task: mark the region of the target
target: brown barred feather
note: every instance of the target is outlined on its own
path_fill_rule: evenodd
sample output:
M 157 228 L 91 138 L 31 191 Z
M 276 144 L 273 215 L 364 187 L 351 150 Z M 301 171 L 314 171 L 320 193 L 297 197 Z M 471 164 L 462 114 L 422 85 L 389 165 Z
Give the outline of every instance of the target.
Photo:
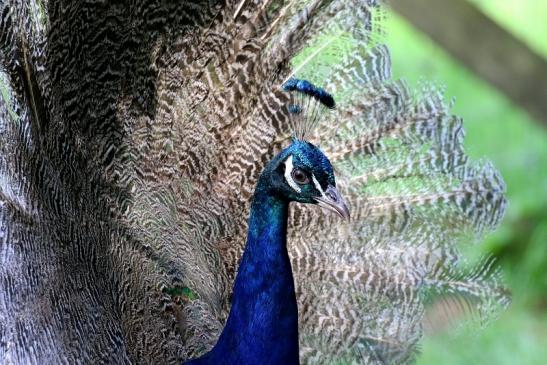
M 216 341 L 229 310 L 232 283 L 245 240 L 250 199 L 259 174 L 271 157 L 288 143 L 291 130 L 285 106 L 289 97 L 279 87 L 291 74 L 322 85 L 337 98 L 337 110 L 323 116 L 312 138 L 333 162 L 340 186 L 352 210 L 352 221 L 344 223 L 316 208 L 292 206 L 289 245 L 295 275 L 300 314 L 301 362 L 305 363 L 399 364 L 412 361 L 424 327 L 438 313 L 469 313 L 483 323 L 509 303 L 494 265 L 487 259 L 469 271 L 461 254 L 462 243 L 473 242 L 500 223 L 505 205 L 503 178 L 488 162 L 473 162 L 464 154 L 462 120 L 452 115 L 440 89 L 427 85 L 416 94 L 402 81 L 392 80 L 389 50 L 381 41 L 384 4 L 376 0 L 162 1 L 134 1 L 127 3 L 96 1 L 6 0 L 0 4 L 0 364 L 90 363 L 127 364 L 174 364 L 207 351 Z

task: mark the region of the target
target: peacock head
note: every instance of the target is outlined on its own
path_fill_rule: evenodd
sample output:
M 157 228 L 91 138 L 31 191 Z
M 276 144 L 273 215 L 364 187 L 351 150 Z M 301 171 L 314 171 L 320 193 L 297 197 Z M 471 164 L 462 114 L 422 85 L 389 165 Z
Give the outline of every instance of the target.
M 349 219 L 349 209 L 336 187 L 335 177 L 331 163 L 322 151 L 310 142 L 294 139 L 291 145 L 279 153 L 270 163 L 262 177 L 267 179 L 267 184 L 273 193 L 288 201 L 313 204 L 335 212 L 343 218 Z
M 344 200 L 337 189 L 332 164 L 321 150 L 305 139 L 317 123 L 324 110 L 336 108 L 334 98 L 325 90 L 312 84 L 308 81 L 294 78 L 289 78 L 283 85 L 283 90 L 289 94 L 290 99 L 287 105 L 287 111 L 294 136 L 291 144 L 277 155 L 270 163 L 261 177 L 263 187 L 285 200 L 319 205 L 324 208 L 335 212 L 344 218 L 349 219 L 349 210 Z

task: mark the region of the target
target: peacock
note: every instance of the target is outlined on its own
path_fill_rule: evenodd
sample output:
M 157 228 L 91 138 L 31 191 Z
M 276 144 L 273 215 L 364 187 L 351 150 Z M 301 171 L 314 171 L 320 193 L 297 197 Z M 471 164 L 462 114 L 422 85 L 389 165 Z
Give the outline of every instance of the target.
M 307 104 L 289 104 L 288 111 L 296 116 L 295 126 L 299 127 L 293 142 L 266 165 L 258 180 L 253 197 L 248 224 L 248 238 L 235 281 L 230 312 L 224 329 L 215 347 L 203 357 L 187 364 L 299 364 L 298 327 L 298 311 L 291 265 L 287 250 L 287 223 L 290 202 L 316 204 L 337 213 L 344 218 L 350 218 L 348 207 L 337 189 L 331 163 L 317 147 L 303 139 L 319 114 L 303 116 L 303 106 Z M 325 104 L 333 108 L 335 102 L 330 94 L 306 81 L 292 79 L 283 88 L 314 99 L 311 104 Z
M 446 101 L 442 87 L 424 82 L 417 91 L 392 77 L 389 50 L 382 40 L 386 3 L 378 0 L 206 0 L 170 2 L 165 0 L 99 1 L 3 0 L 0 11 L 0 364 L 161 364 L 202 363 L 405 364 L 414 361 L 425 329 L 439 321 L 457 321 L 464 317 L 483 326 L 509 305 L 510 297 L 492 257 L 469 260 L 466 250 L 500 223 L 506 206 L 504 180 L 489 161 L 473 161 L 465 155 L 463 120 L 451 113 L 452 101 Z

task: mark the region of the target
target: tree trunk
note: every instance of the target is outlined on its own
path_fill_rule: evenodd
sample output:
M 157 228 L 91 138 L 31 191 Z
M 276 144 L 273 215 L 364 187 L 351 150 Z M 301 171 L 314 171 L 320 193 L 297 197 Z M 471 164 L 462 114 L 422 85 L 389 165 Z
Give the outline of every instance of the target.
M 533 51 L 525 44 L 503 28 L 494 22 L 473 5 L 464 0 L 439 1 L 435 0 L 395 0 L 391 2 L 392 7 L 430 37 L 471 70 L 505 94 L 514 102 L 528 112 L 539 121 L 547 125 L 547 63 L 544 58 Z

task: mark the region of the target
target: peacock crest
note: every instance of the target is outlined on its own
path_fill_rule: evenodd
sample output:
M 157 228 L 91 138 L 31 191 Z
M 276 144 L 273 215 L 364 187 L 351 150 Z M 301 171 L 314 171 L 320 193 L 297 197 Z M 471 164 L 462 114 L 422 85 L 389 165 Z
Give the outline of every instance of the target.
M 334 98 L 327 91 L 312 84 L 309 81 L 292 78 L 283 84 L 283 90 L 290 94 L 290 101 L 287 108 L 293 136 L 300 140 L 305 140 L 307 135 L 310 135 L 320 118 L 322 118 L 326 109 L 335 109 L 335 103 Z
M 335 215 L 305 206 L 291 206 L 287 241 L 297 294 L 301 362 L 305 364 L 349 363 L 370 364 L 402 364 L 412 362 L 425 328 L 442 307 L 446 313 L 464 313 L 484 324 L 508 305 L 510 298 L 490 257 L 471 264 L 465 259 L 464 250 L 498 225 L 505 211 L 505 185 L 499 173 L 488 161 L 473 161 L 465 154 L 463 120 L 452 114 L 441 89 L 427 84 L 416 93 L 405 81 L 392 79 L 389 49 L 382 42 L 383 1 L 364 0 L 136 2 L 124 5 L 102 1 L 68 2 L 7 0 L 0 7 L 0 362 L 14 364 L 39 363 L 178 363 L 209 351 L 222 331 L 231 303 L 232 286 L 245 241 L 250 203 L 259 175 L 269 160 L 296 138 L 319 144 L 337 173 L 337 185 L 351 209 L 352 220 L 341 222 Z

